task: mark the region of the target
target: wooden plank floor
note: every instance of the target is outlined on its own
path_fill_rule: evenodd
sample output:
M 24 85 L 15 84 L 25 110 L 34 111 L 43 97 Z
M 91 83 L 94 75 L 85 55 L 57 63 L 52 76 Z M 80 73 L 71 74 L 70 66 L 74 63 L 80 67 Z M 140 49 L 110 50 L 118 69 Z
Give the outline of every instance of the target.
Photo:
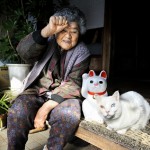
M 26 144 L 25 150 L 43 150 L 44 145 L 47 143 L 47 139 L 49 134 L 49 129 L 46 130 L 41 132 L 38 132 L 33 134 L 29 134 L 29 138 Z M 77 139 L 76 142 L 69 143 L 65 146 L 63 150 L 100 150 L 100 149 L 83 141 L 79 139 Z M 7 150 L 7 129 L 3 129 L 5 130 L 0 131 L 0 150 Z

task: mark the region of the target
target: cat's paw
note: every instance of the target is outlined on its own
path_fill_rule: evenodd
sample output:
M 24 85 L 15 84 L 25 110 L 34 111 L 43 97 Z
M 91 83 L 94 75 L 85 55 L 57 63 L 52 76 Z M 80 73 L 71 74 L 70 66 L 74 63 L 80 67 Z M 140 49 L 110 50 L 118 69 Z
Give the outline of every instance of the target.
M 140 128 L 140 126 L 138 125 L 134 125 L 136 126 L 132 126 L 130 129 L 133 131 L 141 129 Z
M 94 120 L 91 118 L 85 118 L 84 120 L 91 122 Z
M 106 128 L 111 131 L 114 129 L 109 126 L 106 127 Z
M 104 120 L 100 119 L 95 121 L 98 122 L 100 124 L 104 124 Z
M 104 124 L 104 121 L 101 119 L 97 119 L 89 118 L 85 118 L 86 121 L 93 122 L 101 124 Z
M 118 134 L 125 134 L 127 131 L 127 129 L 124 129 L 116 131 Z
M 100 124 L 104 124 L 104 120 L 100 118 L 99 119 L 97 118 L 92 118 L 92 121 Z

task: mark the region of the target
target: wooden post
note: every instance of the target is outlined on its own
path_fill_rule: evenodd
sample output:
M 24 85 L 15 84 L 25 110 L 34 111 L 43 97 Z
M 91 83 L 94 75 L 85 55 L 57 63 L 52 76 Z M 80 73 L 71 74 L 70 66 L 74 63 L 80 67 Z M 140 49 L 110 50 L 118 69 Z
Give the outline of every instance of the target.
M 107 73 L 108 77 L 109 76 L 110 62 L 110 58 L 111 42 L 111 0 L 105 0 L 105 9 L 104 24 L 104 25 L 103 42 L 102 40 L 103 44 L 102 53 L 102 69 L 104 69 Z

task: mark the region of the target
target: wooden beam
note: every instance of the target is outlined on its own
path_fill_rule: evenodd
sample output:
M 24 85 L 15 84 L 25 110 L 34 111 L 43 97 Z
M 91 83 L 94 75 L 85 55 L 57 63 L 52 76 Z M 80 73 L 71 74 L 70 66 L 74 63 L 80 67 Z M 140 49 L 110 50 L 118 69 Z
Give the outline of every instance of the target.
M 111 6 L 111 0 L 105 0 L 105 10 L 104 23 L 104 27 L 103 36 L 102 40 L 103 38 L 102 44 L 103 42 L 102 47 L 103 45 L 102 52 L 102 69 L 104 69 L 107 73 L 108 77 L 109 76 L 110 66 L 110 58 L 111 42 L 111 10 L 112 12 L 111 8 L 112 4 Z
M 128 150 L 128 149 L 124 147 L 109 140 L 101 136 L 87 130 L 81 127 L 79 127 L 75 135 L 77 137 L 97 147 L 103 150 Z

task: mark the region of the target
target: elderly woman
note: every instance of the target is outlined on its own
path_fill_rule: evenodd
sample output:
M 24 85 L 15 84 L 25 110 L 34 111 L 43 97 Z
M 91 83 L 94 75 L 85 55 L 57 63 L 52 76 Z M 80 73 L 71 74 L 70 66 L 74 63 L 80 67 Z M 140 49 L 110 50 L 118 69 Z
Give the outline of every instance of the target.
M 10 109 L 8 115 L 7 129 L 8 139 L 8 150 L 23 150 L 28 139 L 28 134 L 30 129 L 37 128 L 43 128 L 47 119 L 51 127 L 50 134 L 48 140 L 47 145 L 45 149 L 52 150 L 62 150 L 65 145 L 74 134 L 79 124 L 81 115 L 81 96 L 80 92 L 81 86 L 82 74 L 87 71 L 89 65 L 90 59 L 90 55 L 89 51 L 83 42 L 81 42 L 81 36 L 85 33 L 86 29 L 86 21 L 84 15 L 78 8 L 74 7 L 67 7 L 60 10 L 50 17 L 49 22 L 42 30 L 33 32 L 25 37 L 17 46 L 17 50 L 21 57 L 28 63 L 34 64 L 33 68 L 25 80 L 23 89 L 22 93 L 18 96 Z

